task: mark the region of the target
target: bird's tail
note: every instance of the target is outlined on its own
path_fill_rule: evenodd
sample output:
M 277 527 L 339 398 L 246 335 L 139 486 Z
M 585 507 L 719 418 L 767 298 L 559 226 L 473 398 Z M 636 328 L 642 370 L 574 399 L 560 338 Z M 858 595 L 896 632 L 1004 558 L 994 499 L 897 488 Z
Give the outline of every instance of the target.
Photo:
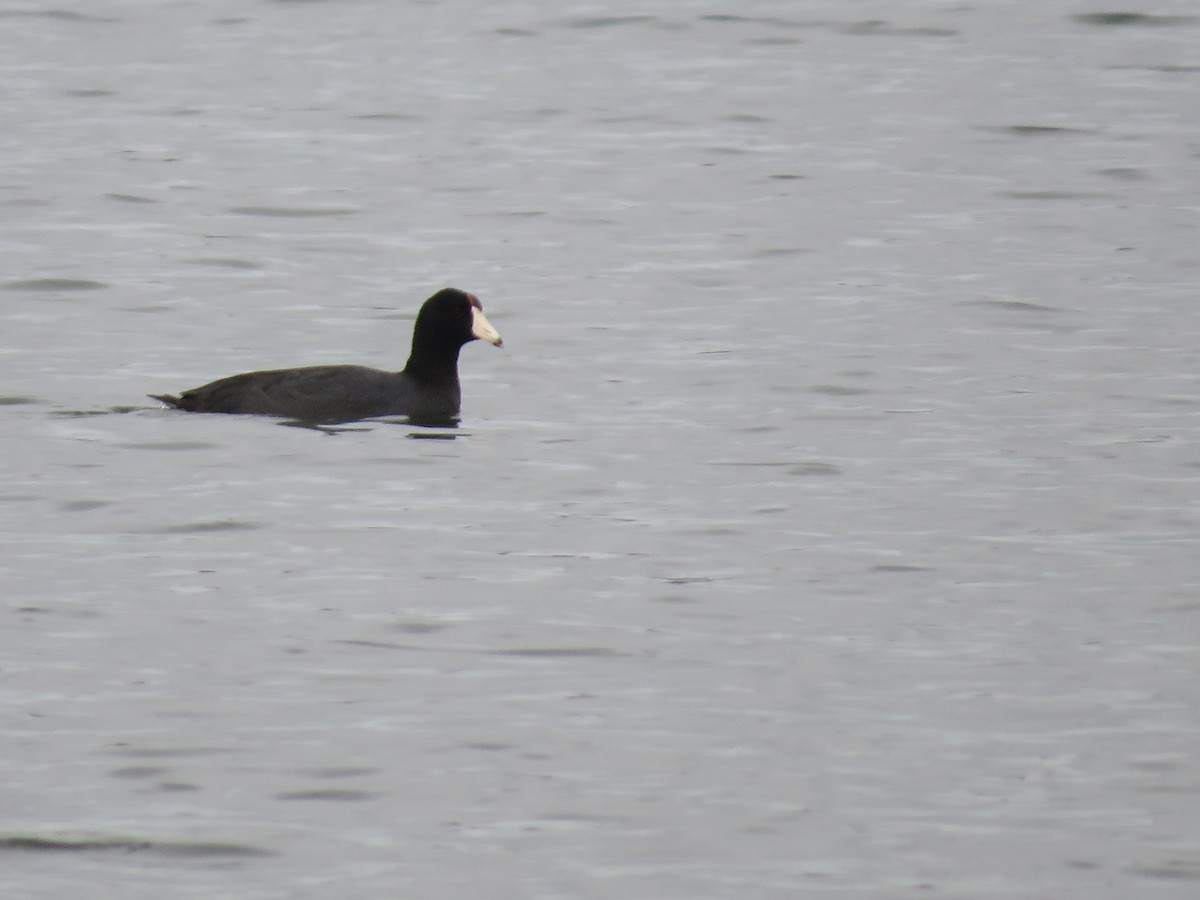
M 181 399 L 179 396 L 166 394 L 162 395 L 146 395 L 151 398 L 159 401 L 168 406 L 176 409 L 181 408 Z

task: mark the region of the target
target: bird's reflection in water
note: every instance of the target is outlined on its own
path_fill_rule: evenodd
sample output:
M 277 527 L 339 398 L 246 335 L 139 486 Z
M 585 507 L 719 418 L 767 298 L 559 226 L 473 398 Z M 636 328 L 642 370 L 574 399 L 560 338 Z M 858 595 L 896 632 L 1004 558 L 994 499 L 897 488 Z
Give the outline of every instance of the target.
M 277 422 L 281 426 L 306 429 L 330 435 L 336 435 L 349 432 L 363 432 L 373 430 L 373 425 L 396 425 L 430 430 L 409 431 L 407 437 L 411 439 L 452 441 L 467 433 L 455 433 L 459 427 L 458 419 L 435 421 L 413 421 L 405 417 L 365 419 L 361 423 L 349 424 L 325 424 L 293 419 Z

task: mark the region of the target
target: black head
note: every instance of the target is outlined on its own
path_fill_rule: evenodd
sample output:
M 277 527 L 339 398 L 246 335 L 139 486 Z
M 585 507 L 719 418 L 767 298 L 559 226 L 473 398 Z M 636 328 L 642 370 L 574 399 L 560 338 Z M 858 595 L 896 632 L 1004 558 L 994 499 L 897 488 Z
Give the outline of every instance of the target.
M 481 339 L 497 346 L 503 345 L 501 337 L 484 316 L 481 303 L 475 295 L 453 288 L 445 288 L 432 295 L 421 307 L 415 323 L 413 337 L 413 352 L 455 350 L 474 339 Z

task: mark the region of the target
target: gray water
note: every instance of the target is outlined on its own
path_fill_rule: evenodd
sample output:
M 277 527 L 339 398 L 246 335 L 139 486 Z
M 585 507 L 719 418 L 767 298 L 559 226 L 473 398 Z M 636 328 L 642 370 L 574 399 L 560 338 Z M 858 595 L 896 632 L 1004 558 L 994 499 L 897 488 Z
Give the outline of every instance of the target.
M 1193 3 L 654 1 L 639 4 L 428 2 L 25 2 L 0 6 L 0 247 L 2 672 L 0 895 L 6 898 L 635 898 L 1194 898 L 1200 891 L 1198 282 L 1200 17 Z M 331 362 L 401 367 L 417 305 L 447 283 L 479 294 L 507 348 L 465 347 L 463 424 L 454 432 L 376 421 L 330 435 L 252 417 L 187 416 L 144 399 L 246 369 Z

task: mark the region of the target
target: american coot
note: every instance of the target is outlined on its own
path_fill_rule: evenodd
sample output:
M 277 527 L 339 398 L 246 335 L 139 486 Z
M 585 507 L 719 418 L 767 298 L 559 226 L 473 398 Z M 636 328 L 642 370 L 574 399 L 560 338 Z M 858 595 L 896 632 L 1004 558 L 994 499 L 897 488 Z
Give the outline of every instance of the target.
M 502 338 L 487 320 L 477 296 L 448 287 L 437 292 L 422 305 L 414 325 L 411 354 L 403 371 L 391 372 L 356 365 L 327 365 L 251 372 L 234 375 L 176 395 L 149 395 L 172 407 L 193 412 L 264 415 L 285 417 L 308 423 L 338 423 L 379 416 L 406 415 L 415 423 L 446 424 L 460 413 L 461 391 L 457 368 L 461 346 L 477 338 L 502 347 Z

